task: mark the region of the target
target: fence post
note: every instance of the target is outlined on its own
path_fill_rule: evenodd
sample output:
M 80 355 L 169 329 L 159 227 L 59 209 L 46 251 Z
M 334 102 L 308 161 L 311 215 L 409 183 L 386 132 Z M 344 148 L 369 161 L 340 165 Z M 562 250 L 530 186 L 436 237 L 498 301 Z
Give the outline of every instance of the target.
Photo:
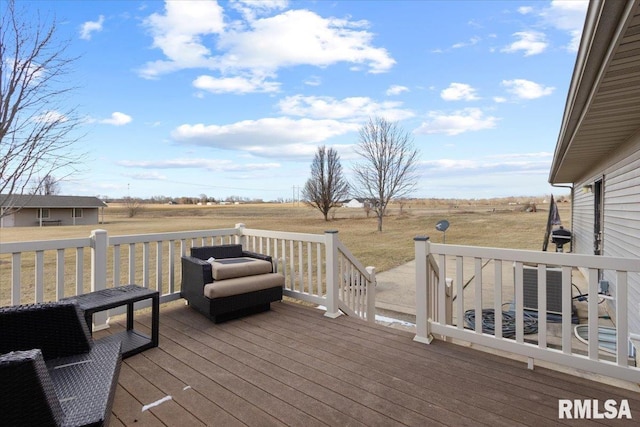
M 376 282 L 375 267 L 371 266 L 367 266 L 366 270 L 369 274 L 371 280 L 367 281 L 366 290 L 366 299 L 367 297 L 366 305 L 367 309 L 366 316 L 366 320 L 371 323 L 375 323 L 375 314 L 376 310 L 375 303 Z
M 339 299 L 338 288 L 339 284 L 338 269 L 338 252 L 337 247 L 338 231 L 336 230 L 325 231 L 326 268 L 326 309 L 325 316 L 333 318 L 338 318 L 341 314 L 338 307 L 339 305 Z
M 91 291 L 98 291 L 106 288 L 108 243 L 108 235 L 106 230 L 99 229 L 91 231 L 91 239 Z M 101 312 L 94 314 L 93 319 L 94 324 L 93 329 L 94 331 L 108 328 L 108 316 L 107 312 Z
M 428 264 L 427 260 L 428 252 L 428 246 L 429 236 L 418 236 L 414 238 L 415 250 L 416 272 L 416 334 L 413 340 L 428 344 L 434 339 L 430 334 L 428 306 Z
M 244 235 L 245 224 L 243 223 L 238 223 L 234 225 L 236 230 L 235 243 L 237 244 L 241 244 L 243 248 L 243 250 L 247 250 L 246 247 L 246 238 Z

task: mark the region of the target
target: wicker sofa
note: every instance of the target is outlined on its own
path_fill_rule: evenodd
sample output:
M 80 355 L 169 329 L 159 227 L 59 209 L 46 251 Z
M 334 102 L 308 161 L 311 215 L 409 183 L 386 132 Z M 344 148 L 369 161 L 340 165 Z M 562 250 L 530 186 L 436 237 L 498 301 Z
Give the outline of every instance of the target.
M 196 247 L 191 248 L 190 256 L 182 256 L 182 282 L 181 295 L 191 307 L 208 317 L 216 323 L 246 315 L 269 310 L 270 303 L 281 300 L 283 294 L 284 276 L 273 271 L 272 257 L 243 250 L 240 244 L 223 245 Z
M 119 341 L 93 342 L 82 313 L 74 302 L 58 302 L 6 307 L 0 309 L 0 401 L 0 424 L 22 426 L 100 426 L 108 424 L 121 364 L 121 345 Z

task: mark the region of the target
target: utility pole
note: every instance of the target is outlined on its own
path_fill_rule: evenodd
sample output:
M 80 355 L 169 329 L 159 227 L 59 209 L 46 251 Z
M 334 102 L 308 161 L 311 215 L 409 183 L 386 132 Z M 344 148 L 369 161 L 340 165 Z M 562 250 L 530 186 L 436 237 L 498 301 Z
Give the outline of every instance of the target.
M 300 196 L 300 186 L 293 185 L 292 188 L 292 204 L 295 206 L 299 206 Z

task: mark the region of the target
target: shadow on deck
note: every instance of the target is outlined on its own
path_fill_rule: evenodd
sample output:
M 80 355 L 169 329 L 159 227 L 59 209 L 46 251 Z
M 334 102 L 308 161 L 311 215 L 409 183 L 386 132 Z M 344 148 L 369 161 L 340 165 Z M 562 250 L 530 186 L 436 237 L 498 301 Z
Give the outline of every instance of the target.
M 455 344 L 438 341 L 429 346 L 415 342 L 410 332 L 370 324 L 345 316 L 335 319 L 324 318 L 322 311 L 286 302 L 272 304 L 271 311 L 216 325 L 178 301 L 160 306 L 160 346 L 124 360 L 110 425 L 209 425 L 226 426 L 243 425 L 262 426 L 289 425 L 309 427 L 319 425 L 342 426 L 352 425 L 385 426 L 402 425 L 495 426 L 572 424 L 589 425 L 627 425 L 640 418 L 640 394 L 631 391 L 542 368 L 528 371 L 526 364 Z M 558 399 L 628 400 L 634 420 L 558 420 Z M 148 332 L 151 319 L 149 314 L 137 313 L 135 327 Z M 120 316 L 113 319 L 111 328 L 98 334 L 116 332 L 124 328 L 124 319 Z M 158 404 L 143 411 L 143 405 Z

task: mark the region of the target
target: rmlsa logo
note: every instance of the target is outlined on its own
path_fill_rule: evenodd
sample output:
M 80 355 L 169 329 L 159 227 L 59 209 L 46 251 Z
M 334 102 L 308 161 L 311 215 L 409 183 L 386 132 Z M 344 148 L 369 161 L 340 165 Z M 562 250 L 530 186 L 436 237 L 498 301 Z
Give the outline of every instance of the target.
M 559 399 L 558 410 L 560 419 L 620 419 L 624 418 L 628 419 L 632 419 L 632 417 L 628 401 L 627 399 L 622 399 L 619 404 L 616 400 L 612 399 L 605 400 L 603 404 L 598 399 Z

